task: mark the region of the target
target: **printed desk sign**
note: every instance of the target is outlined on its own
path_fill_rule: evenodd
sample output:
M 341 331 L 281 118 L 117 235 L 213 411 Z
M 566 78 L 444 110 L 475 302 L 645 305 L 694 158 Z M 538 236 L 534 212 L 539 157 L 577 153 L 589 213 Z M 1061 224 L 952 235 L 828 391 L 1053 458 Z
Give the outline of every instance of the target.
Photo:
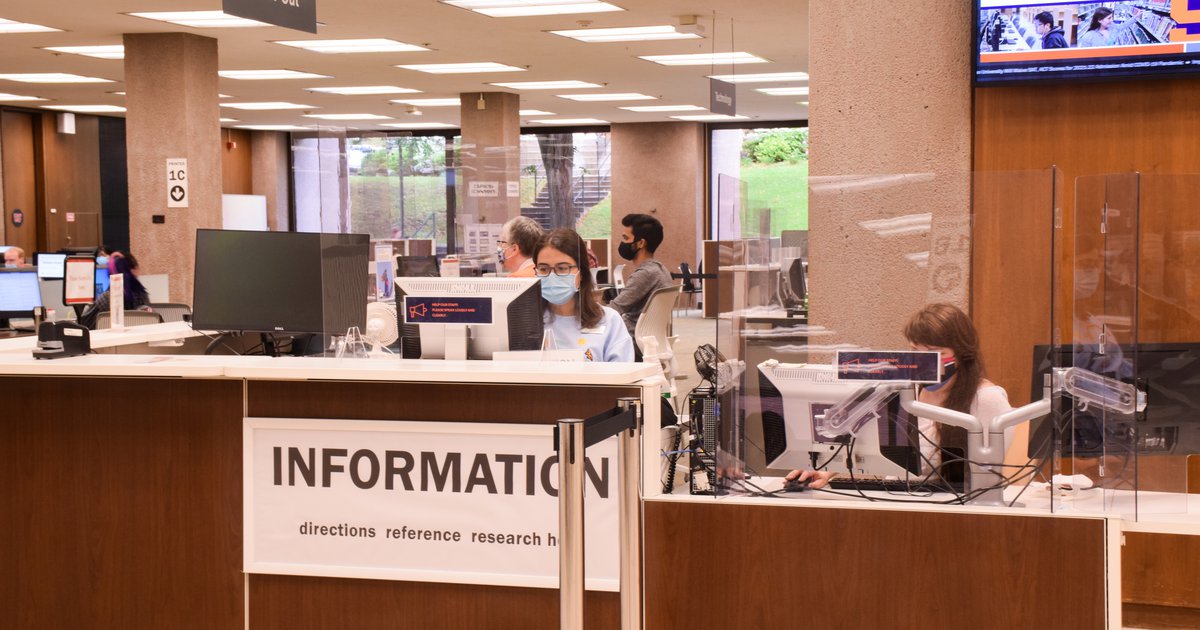
M 436 297 L 404 296 L 404 312 L 405 322 L 409 324 L 489 324 L 493 322 L 491 297 Z
M 915 351 L 840 351 L 835 354 L 838 380 L 885 381 L 910 381 L 920 383 L 939 383 L 941 363 L 939 352 Z
M 244 570 L 249 573 L 343 577 L 547 588 L 558 588 L 558 469 L 550 426 L 537 425 L 244 418 Z M 588 448 L 585 470 L 585 582 L 589 590 L 617 591 L 619 587 L 617 446 L 614 438 Z

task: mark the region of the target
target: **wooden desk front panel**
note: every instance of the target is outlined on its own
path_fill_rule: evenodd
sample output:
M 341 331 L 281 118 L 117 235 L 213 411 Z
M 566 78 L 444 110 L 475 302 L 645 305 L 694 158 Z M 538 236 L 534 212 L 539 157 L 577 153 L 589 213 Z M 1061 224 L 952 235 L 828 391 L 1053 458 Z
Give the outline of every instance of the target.
M 239 381 L 177 379 L 0 377 L 4 408 L 0 418 L 0 477 L 5 480 L 0 520 L 0 627 L 11 629 L 91 629 L 176 628 L 233 629 L 243 627 L 241 438 L 242 428 L 242 389 Z
M 414 582 L 250 575 L 251 628 L 299 630 L 332 628 L 379 629 L 496 629 L 547 630 L 558 629 L 558 590 Z M 638 387 L 552 387 L 548 386 L 337 382 L 249 382 L 249 415 L 265 417 L 329 418 L 549 424 L 561 418 L 590 416 L 612 407 L 620 396 L 641 396 Z M 619 628 L 619 594 L 589 592 L 585 604 L 588 630 Z
M 695 630 L 738 628 L 924 628 L 1016 628 L 1099 629 L 1105 626 L 1105 523 L 1099 519 L 975 515 L 946 513 L 735 505 L 715 500 L 693 503 L 645 501 L 646 630 L 662 630 L 686 626 Z

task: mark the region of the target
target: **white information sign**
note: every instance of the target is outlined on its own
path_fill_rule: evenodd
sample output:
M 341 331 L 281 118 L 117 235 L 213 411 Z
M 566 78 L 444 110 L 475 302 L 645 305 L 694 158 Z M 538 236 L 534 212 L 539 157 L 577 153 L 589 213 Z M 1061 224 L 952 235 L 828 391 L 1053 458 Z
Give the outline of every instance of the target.
M 244 424 L 244 571 L 261 573 L 551 588 L 558 588 L 558 468 L 552 443 L 552 426 L 534 425 L 246 418 Z M 618 591 L 618 491 L 616 438 L 588 448 L 585 512 L 587 589 Z
M 500 187 L 498 181 L 470 181 L 468 189 L 468 196 L 473 197 L 500 197 Z
M 189 204 L 188 190 L 187 158 L 167 158 L 167 208 L 187 208 Z
M 124 279 L 123 274 L 112 274 L 110 277 L 109 292 L 110 300 L 110 327 L 114 329 L 122 329 L 125 327 L 124 320 L 125 309 L 124 302 Z
M 507 197 L 512 198 L 520 196 L 520 183 L 516 181 L 508 181 L 507 184 Z
M 499 223 L 474 223 L 463 227 L 464 240 L 462 250 L 464 254 L 473 255 L 495 255 L 503 225 Z

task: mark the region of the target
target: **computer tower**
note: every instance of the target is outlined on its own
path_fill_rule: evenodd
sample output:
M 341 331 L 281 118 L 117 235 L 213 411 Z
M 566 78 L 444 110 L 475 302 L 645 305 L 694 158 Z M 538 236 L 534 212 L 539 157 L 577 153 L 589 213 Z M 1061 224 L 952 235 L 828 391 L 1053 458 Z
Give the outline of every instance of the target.
M 689 492 L 694 495 L 713 495 L 716 484 L 716 458 L 719 441 L 720 411 L 720 401 L 713 387 L 698 387 L 688 396 L 687 405 L 691 428 L 692 440 L 690 445 L 689 482 Z

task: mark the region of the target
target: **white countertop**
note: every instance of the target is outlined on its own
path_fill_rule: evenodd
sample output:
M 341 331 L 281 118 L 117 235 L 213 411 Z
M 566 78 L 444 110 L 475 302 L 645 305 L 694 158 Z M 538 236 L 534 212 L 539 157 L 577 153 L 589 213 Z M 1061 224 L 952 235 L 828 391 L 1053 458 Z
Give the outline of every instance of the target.
M 93 349 L 157 342 L 163 342 L 203 335 L 193 330 L 187 323 L 181 322 L 164 323 L 130 327 L 123 329 L 111 329 L 95 330 L 90 332 L 90 342 Z M 23 352 L 30 353 L 37 343 L 36 334 L 28 336 L 0 339 L 0 354 Z

